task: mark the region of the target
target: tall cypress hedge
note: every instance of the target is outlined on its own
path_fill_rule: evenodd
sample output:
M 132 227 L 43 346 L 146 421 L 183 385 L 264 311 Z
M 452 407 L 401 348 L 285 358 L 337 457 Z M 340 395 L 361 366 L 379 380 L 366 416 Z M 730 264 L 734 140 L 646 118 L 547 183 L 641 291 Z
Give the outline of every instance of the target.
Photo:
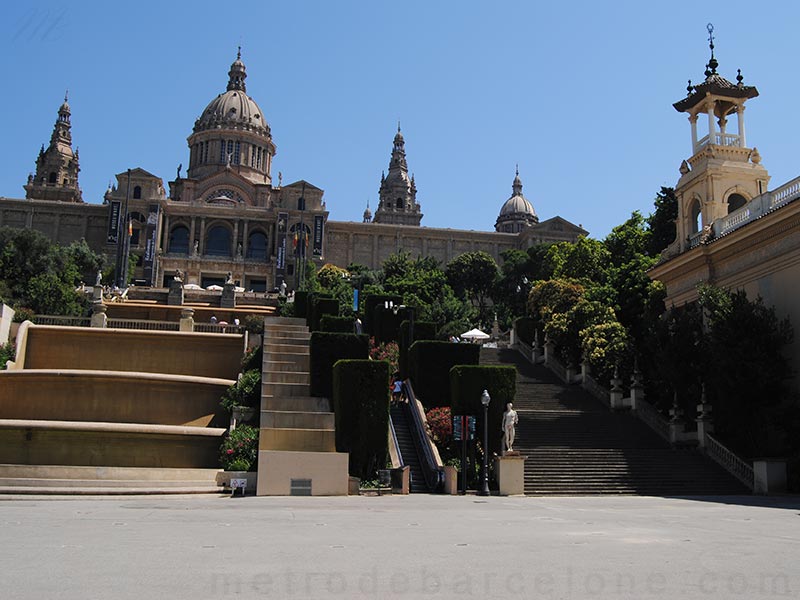
M 511 366 L 475 366 L 459 365 L 453 367 L 449 372 L 451 410 L 454 415 L 477 415 L 476 437 L 483 441 L 483 407 L 481 401 L 481 396 L 484 389 L 489 392 L 491 399 L 488 412 L 489 455 L 502 453 L 502 416 L 508 402 L 513 402 L 516 390 L 516 369 Z
M 396 305 L 402 304 L 402 299 L 399 295 L 379 294 L 373 294 L 365 297 L 361 303 L 362 319 L 364 332 L 370 335 L 374 335 L 373 322 L 374 312 L 375 306 L 382 305 L 387 301 L 391 301 Z
M 406 378 L 410 376 L 408 365 L 408 351 L 413 341 L 422 340 L 435 340 L 437 332 L 436 323 L 425 321 L 415 321 L 414 326 L 414 340 L 409 340 L 410 328 L 410 321 L 404 320 L 401 324 L 400 328 L 399 343 L 399 353 L 398 366 L 402 377 Z
M 308 300 L 309 292 L 298 290 L 294 292 L 294 317 L 307 319 L 308 313 Z
M 320 326 L 319 330 L 323 332 L 351 333 L 355 333 L 354 319 L 350 317 L 341 317 L 330 315 L 322 315 L 320 321 Z
M 536 324 L 536 320 L 530 317 L 522 317 L 514 320 L 514 328 L 519 339 L 529 345 L 532 345 L 535 337 Z
M 389 385 L 390 367 L 388 361 L 358 360 L 340 360 L 333 366 L 333 403 L 335 415 L 336 439 L 336 451 L 349 453 L 349 474 L 363 479 L 374 479 L 377 471 L 386 465 L 388 451 Z
M 339 359 L 367 359 L 369 355 L 369 337 L 364 335 L 341 333 L 313 332 L 310 339 L 310 381 L 311 395 L 332 398 L 332 377 L 333 366 Z
M 420 341 L 413 343 L 409 352 L 409 369 L 415 393 L 426 408 L 449 405 L 451 396 L 450 391 L 450 369 L 456 365 L 479 365 L 480 346 L 473 344 L 459 344 L 440 341 Z
M 314 297 L 310 307 L 310 326 L 311 331 L 316 331 L 320 330 L 320 322 L 323 315 L 338 316 L 340 307 L 338 300 L 332 298 L 322 297 Z

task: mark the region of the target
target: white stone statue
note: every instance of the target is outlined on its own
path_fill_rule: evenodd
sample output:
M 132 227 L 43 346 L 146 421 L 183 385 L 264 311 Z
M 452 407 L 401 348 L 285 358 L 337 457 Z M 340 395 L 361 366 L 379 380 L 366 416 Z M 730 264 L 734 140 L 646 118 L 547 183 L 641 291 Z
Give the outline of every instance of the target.
M 503 414 L 502 425 L 503 437 L 504 453 L 513 451 L 513 444 L 515 437 L 515 428 L 518 422 L 518 413 L 513 409 L 513 405 L 509 402 L 507 405 L 506 410 Z

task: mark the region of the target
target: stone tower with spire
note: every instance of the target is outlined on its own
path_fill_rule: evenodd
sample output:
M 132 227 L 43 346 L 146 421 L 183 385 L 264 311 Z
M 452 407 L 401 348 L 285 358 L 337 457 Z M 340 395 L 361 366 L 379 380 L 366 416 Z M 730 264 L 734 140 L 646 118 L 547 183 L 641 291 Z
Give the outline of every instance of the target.
M 687 96 L 673 105 L 677 111 L 688 113 L 691 127 L 692 156 L 680 164 L 680 178 L 675 189 L 678 202 L 677 235 L 673 250 L 682 251 L 694 246 L 703 233 L 703 229 L 766 191 L 770 177 L 763 166 L 757 149 L 748 147 L 745 132 L 744 117 L 745 101 L 758 95 L 757 88 L 743 84 L 743 77 L 739 69 L 735 85 L 717 73 L 719 64 L 714 54 L 713 26 L 708 24 L 710 59 L 706 65 L 704 82 L 694 85 L 689 81 Z M 737 127 L 734 132 L 729 120 L 735 114 Z
M 79 162 L 78 152 L 72 150 L 71 126 L 70 119 L 71 113 L 66 94 L 65 99 L 58 111 L 58 115 L 48 148 L 42 147 L 36 161 L 36 173 L 30 175 L 24 188 L 26 192 L 26 199 L 30 199 L 82 203 L 82 193 L 78 184 Z
M 413 176 L 409 178 L 404 145 L 404 140 L 398 123 L 398 129 L 394 139 L 388 174 L 382 174 L 379 195 L 379 202 L 373 222 L 400 225 L 419 226 L 423 215 L 420 211 L 420 206 L 416 201 L 416 186 Z

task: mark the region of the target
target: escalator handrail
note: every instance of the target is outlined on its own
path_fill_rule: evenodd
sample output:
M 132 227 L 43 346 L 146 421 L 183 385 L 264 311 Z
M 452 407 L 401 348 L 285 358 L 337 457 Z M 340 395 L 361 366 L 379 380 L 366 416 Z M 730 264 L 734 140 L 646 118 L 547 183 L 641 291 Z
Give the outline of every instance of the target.
M 412 416 L 408 426 L 418 452 L 421 467 L 429 490 L 438 492 L 443 490 L 445 481 L 443 466 L 432 448 L 433 443 L 428 434 L 425 425 L 422 406 L 416 399 L 410 380 L 405 380 L 403 383 L 408 404 L 408 413 Z
M 399 466 L 405 466 L 405 464 L 399 442 L 397 437 L 393 419 L 390 412 L 389 419 L 389 429 L 391 440 L 396 452 L 399 462 Z

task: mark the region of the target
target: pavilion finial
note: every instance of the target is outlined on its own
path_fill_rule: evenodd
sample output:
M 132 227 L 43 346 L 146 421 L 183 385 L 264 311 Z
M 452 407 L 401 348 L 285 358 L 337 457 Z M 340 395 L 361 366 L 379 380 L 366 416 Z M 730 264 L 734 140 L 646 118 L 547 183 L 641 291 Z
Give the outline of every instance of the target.
M 708 36 L 709 42 L 709 46 L 711 54 L 710 59 L 707 65 L 706 75 L 707 77 L 713 74 L 716 74 L 718 63 L 714 55 L 714 37 L 713 33 L 714 31 L 714 27 L 712 23 L 708 23 L 707 26 Z
M 241 44 L 238 45 L 237 54 L 237 60 L 240 60 L 241 58 Z

